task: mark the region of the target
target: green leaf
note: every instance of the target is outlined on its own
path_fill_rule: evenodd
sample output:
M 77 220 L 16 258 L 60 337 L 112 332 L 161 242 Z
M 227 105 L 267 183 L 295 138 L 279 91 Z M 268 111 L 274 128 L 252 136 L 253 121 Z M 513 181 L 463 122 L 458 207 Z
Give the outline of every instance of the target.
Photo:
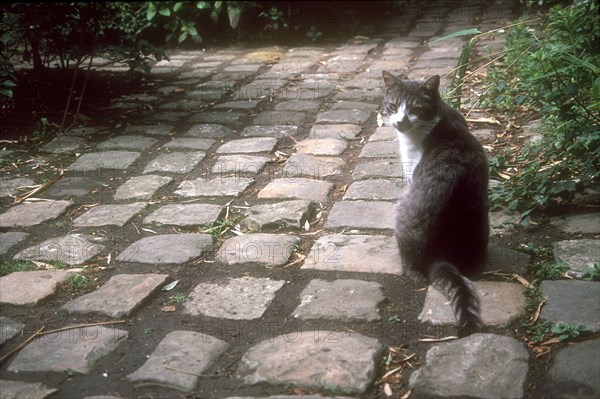
M 3 86 L 6 87 L 16 87 L 16 85 L 13 81 L 9 80 L 5 80 L 3 83 Z
M 178 12 L 182 7 L 183 6 L 183 2 L 176 2 L 173 7 L 173 11 L 176 12 Z
M 187 29 L 188 33 L 192 36 L 197 36 L 198 34 L 198 33 L 194 25 L 196 24 L 194 22 L 190 22 L 189 24 L 188 22 Z
M 184 30 L 180 35 L 178 38 L 178 43 L 182 43 L 188 36 L 188 31 L 186 30 Z
M 152 20 L 156 14 L 156 10 L 154 6 L 150 3 L 151 6 L 147 9 L 146 17 L 148 21 L 152 21 Z
M 0 94 L 7 97 L 11 98 L 13 97 L 13 93 L 12 90 L 6 89 L 0 89 Z
M 196 3 L 196 7 L 199 9 L 205 9 L 210 8 L 210 3 L 207 1 L 200 1 Z
M 468 28 L 470 29 L 466 29 L 455 32 L 430 42 L 427 44 L 432 44 L 444 41 L 452 38 L 464 36 L 475 35 L 483 33 L 479 30 L 475 28 Z
M 171 12 L 169 8 L 167 7 L 163 8 L 162 7 L 159 11 L 159 15 L 160 14 L 164 16 L 168 16 L 167 17 L 171 15 Z

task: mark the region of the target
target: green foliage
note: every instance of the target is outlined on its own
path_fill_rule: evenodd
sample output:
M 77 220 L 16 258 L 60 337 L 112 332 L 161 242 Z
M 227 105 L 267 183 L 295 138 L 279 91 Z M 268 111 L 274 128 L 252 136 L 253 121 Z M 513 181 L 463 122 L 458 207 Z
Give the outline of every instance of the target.
M 169 304 L 178 303 L 182 303 L 186 301 L 187 299 L 187 298 L 184 294 L 178 293 L 169 297 L 169 301 L 168 302 Z
M 587 268 L 583 270 L 586 274 L 586 278 L 591 281 L 600 281 L 600 261 L 596 262 L 595 262 L 593 266 L 589 268 Z
M 161 59 L 165 56 L 162 50 L 152 45 L 143 36 L 143 32 L 150 25 L 140 13 L 140 9 L 143 5 L 139 3 L 110 2 L 106 3 L 82 2 L 78 3 L 15 3 L 3 6 L 3 15 L 0 25 L 0 32 L 6 58 L 19 54 L 25 62 L 32 62 L 38 75 L 42 73 L 44 68 L 56 64 L 62 67 L 67 67 L 74 63 L 78 65 L 93 56 L 101 56 L 114 61 L 126 62 L 133 69 L 137 68 L 148 69 L 146 62 L 151 58 Z
M 89 286 L 91 282 L 88 278 L 82 275 L 75 273 L 70 273 L 67 282 L 67 290 L 70 292 L 74 292 L 85 288 Z
M 534 276 L 541 280 L 556 280 L 561 278 L 564 274 L 567 268 L 564 264 L 549 262 L 541 262 L 535 265 Z
M 21 271 L 28 271 L 35 270 L 36 266 L 32 262 L 21 260 L 8 260 L 0 263 L 0 277 L 14 272 Z
M 551 322 L 543 321 L 539 321 L 533 324 L 526 323 L 525 327 L 525 332 L 527 336 L 528 340 L 532 341 L 532 342 L 537 344 L 542 343 L 546 341 L 551 338 L 553 325 Z
M 573 6 L 556 6 L 551 9 L 544 24 L 538 27 L 528 24 L 518 24 L 511 28 L 505 46 L 506 56 L 503 64 L 491 71 L 489 78 L 493 85 L 484 104 L 504 114 L 538 111 L 542 121 L 542 138 L 540 142 L 527 144 L 521 149 L 507 148 L 491 160 L 490 173 L 492 177 L 500 177 L 508 171 L 511 178 L 502 180 L 502 184 L 493 190 L 491 199 L 494 206 L 507 205 L 510 209 L 521 209 L 524 224 L 528 223 L 529 214 L 533 209 L 551 206 L 554 199 L 559 197 L 567 201 L 572 199 L 576 189 L 600 182 L 600 81 L 598 77 L 600 70 L 600 21 L 597 17 L 598 2 L 589 2 Z
M 593 330 L 588 326 L 582 325 L 578 323 L 573 322 L 571 323 L 559 323 L 551 328 L 551 332 L 557 336 L 561 342 L 571 338 L 577 338 L 581 333 L 590 332 Z

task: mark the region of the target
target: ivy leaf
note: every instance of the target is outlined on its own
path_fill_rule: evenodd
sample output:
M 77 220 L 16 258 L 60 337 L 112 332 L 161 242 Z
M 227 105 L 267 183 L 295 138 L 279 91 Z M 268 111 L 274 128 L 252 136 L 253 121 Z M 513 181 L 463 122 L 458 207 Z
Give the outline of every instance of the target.
M 146 17 L 148 21 L 152 21 L 152 20 L 156 14 L 156 9 L 152 6 L 147 9 Z
M 199 1 L 198 3 L 197 1 L 196 7 L 199 9 L 205 9 L 210 8 L 210 3 L 207 1 Z
M 174 12 L 178 12 L 182 7 L 183 6 L 183 2 L 178 2 L 174 4 L 173 9 Z
M 178 43 L 182 43 L 188 36 L 188 32 L 187 30 L 183 30 L 183 31 L 180 35 L 178 39 Z
M 171 12 L 169 8 L 167 7 L 163 8 L 162 7 L 159 11 L 159 15 L 160 14 L 164 16 L 168 16 L 167 17 L 171 15 Z

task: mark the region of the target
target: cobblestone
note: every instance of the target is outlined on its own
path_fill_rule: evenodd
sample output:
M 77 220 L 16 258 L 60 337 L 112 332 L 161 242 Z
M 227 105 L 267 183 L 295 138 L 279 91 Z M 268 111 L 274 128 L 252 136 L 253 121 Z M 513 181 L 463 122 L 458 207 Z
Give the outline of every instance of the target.
M 293 252 L 295 245 L 300 243 L 300 238 L 290 235 L 257 233 L 255 234 L 239 236 L 228 239 L 223 243 L 216 256 L 218 260 L 230 265 L 249 263 L 256 263 L 270 267 L 281 266 L 287 263 Z
M 155 293 L 168 279 L 168 275 L 148 273 L 149 274 L 118 274 L 113 276 L 100 288 L 90 293 L 78 297 L 65 304 L 62 308 L 70 313 L 78 313 L 82 314 L 93 313 L 97 313 L 112 318 L 117 318 L 126 317 L 132 314 L 147 298 Z
M 144 386 L 161 386 L 176 389 L 182 391 L 192 391 L 196 386 L 202 373 L 211 366 L 216 359 L 227 350 L 229 345 L 225 342 L 205 334 L 192 331 L 172 331 L 166 335 L 142 367 L 127 376 L 128 380 L 132 381 L 137 387 Z
M 142 220 L 144 224 L 172 225 L 183 226 L 206 225 L 213 223 L 220 215 L 222 211 L 222 206 L 210 204 L 199 204 L 172 204 L 164 205 L 153 212 Z
M 224 284 L 203 283 L 196 286 L 190 295 L 190 300 L 185 303 L 185 313 L 192 315 L 201 315 L 218 318 L 238 320 L 251 320 L 260 318 L 264 313 L 274 298 L 277 291 L 284 285 L 286 281 L 273 280 L 266 278 L 260 278 L 244 277 L 246 278 L 230 279 Z
M 73 225 L 77 227 L 93 227 L 113 225 L 118 226 L 123 226 L 148 204 L 144 202 L 135 202 L 137 203 L 118 205 L 99 205 L 90 209 L 73 221 Z
M 289 199 L 300 199 L 309 200 L 317 202 L 325 202 L 329 193 L 333 187 L 332 183 L 304 178 L 299 178 L 287 179 L 275 179 L 258 193 L 258 198 Z
M 53 261 L 58 261 L 68 265 L 80 265 L 98 254 L 104 249 L 103 245 L 93 242 L 94 238 L 90 236 L 86 236 L 79 234 L 70 234 L 65 236 L 48 239 L 37 245 L 25 249 L 14 256 L 15 259 L 31 260 L 52 262 Z
M 149 264 L 182 264 L 193 260 L 201 256 L 202 254 L 211 249 L 213 241 L 211 235 L 203 234 L 183 233 L 185 234 L 169 234 L 152 236 L 143 238 L 135 242 L 128 247 L 117 257 L 117 261 L 124 262 L 133 262 Z
M 113 198 L 116 200 L 146 200 L 151 198 L 157 190 L 172 181 L 171 177 L 152 175 L 148 175 L 144 176 L 137 176 L 130 179 L 118 188 Z
M 191 153 L 185 152 L 179 152 L 165 153 L 160 155 L 150 162 L 144 169 L 143 173 L 159 172 L 176 173 L 182 174 L 191 172 L 205 157 L 207 155 L 203 152 L 196 151 Z
M 59 200 L 57 201 L 24 203 L 12 207 L 7 211 L 0 215 L 0 227 L 23 227 L 36 225 L 58 217 L 64 213 L 67 209 L 74 204 L 73 201 Z

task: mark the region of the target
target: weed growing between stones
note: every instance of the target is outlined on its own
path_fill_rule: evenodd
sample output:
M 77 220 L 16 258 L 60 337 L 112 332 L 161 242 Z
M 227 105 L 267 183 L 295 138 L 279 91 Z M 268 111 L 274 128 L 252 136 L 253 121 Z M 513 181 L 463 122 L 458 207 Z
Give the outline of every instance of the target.
M 91 284 L 91 281 L 86 277 L 82 275 L 75 273 L 70 274 L 66 284 L 66 290 L 71 293 L 77 292 L 86 288 Z
M 29 261 L 19 260 L 8 260 L 0 263 L 0 276 L 7 275 L 14 272 L 23 271 L 29 271 L 36 270 L 36 265 Z

